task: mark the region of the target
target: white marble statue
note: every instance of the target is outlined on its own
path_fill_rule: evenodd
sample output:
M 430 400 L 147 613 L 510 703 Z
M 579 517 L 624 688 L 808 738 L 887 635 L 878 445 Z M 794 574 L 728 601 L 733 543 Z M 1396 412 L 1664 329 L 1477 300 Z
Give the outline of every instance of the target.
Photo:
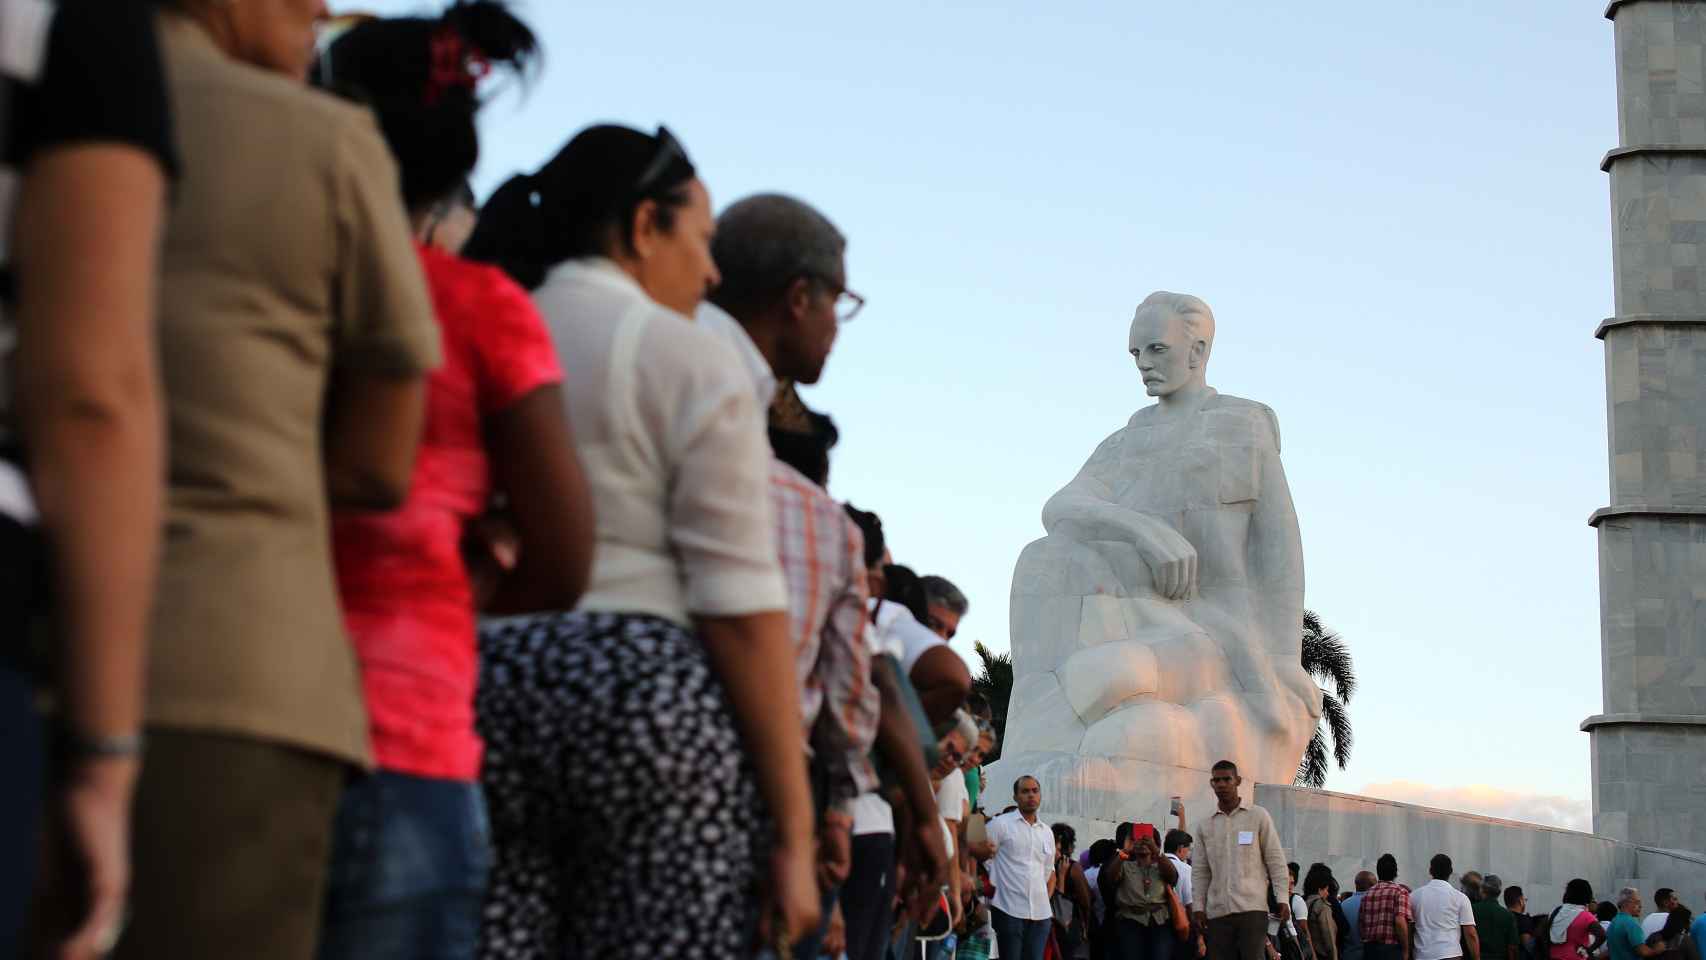
M 1129 349 L 1152 405 L 1143 408 L 1096 449 L 1074 479 L 1049 500 L 1042 513 L 1048 536 L 1027 546 L 1016 565 L 1010 603 L 1015 679 L 1000 767 L 992 773 L 991 794 L 1020 773 L 1038 773 L 1054 810 L 1080 820 L 1157 819 L 1168 794 L 1202 797 L 1211 764 L 1232 758 L 1248 779 L 1289 785 L 1320 713 L 1319 688 L 1300 667 L 1303 567 L 1297 521 L 1281 462 L 1278 423 L 1267 405 L 1218 393 L 1204 382 L 1214 338 L 1214 319 L 1207 305 L 1194 296 L 1158 292 L 1143 300 L 1130 324 Z

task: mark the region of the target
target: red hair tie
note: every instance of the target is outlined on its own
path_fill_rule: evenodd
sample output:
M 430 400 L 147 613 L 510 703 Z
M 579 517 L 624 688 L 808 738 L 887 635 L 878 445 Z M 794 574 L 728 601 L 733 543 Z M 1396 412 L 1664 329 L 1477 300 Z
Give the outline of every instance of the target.
M 483 53 L 465 42 L 461 35 L 447 25 L 436 31 L 430 41 L 430 61 L 428 81 L 423 100 L 429 106 L 436 105 L 447 91 L 458 88 L 473 91 L 479 80 L 489 72 L 490 62 Z

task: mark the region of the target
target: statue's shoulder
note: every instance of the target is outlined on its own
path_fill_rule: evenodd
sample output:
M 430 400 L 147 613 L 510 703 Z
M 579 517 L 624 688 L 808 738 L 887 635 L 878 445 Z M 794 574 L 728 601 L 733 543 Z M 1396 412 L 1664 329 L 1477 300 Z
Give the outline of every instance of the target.
M 1236 396 L 1219 394 L 1207 405 L 1206 410 L 1230 432 L 1246 436 L 1257 444 L 1270 443 L 1277 452 L 1280 446 L 1280 430 L 1275 412 L 1266 404 Z

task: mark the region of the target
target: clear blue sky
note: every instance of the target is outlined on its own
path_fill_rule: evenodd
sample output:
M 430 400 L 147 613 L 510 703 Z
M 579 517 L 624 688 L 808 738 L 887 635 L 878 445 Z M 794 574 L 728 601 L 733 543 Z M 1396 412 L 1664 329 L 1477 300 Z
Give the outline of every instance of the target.
M 1596 164 L 1616 138 L 1612 34 L 1601 0 L 1432 0 L 1426 4 L 1124 3 L 587 4 L 540 0 L 519 6 L 547 43 L 547 68 L 524 100 L 507 95 L 486 112 L 481 194 L 517 168 L 537 166 L 584 124 L 606 120 L 671 127 L 690 149 L 719 206 L 760 189 L 793 193 L 820 207 L 849 235 L 849 284 L 871 302 L 840 339 L 823 383 L 804 396 L 841 426 L 832 491 L 883 516 L 898 560 L 959 582 L 973 602 L 957 647 L 1007 648 L 1008 585 L 1017 552 L 1040 533 L 1040 505 L 1144 399 L 1124 346 L 1133 306 L 1155 288 L 1199 294 L 1214 307 L 1220 327 L 1209 382 L 1277 409 L 1306 549 L 1309 605 L 1349 639 L 1359 672 L 1355 760 L 1329 784 L 1344 791 L 1403 780 L 1468 791 L 1556 795 L 1575 813 L 1543 816 L 1579 824 L 1589 793 L 1588 741 L 1576 724 L 1600 708 L 1596 550 L 1587 515 L 1608 500 L 1602 352 L 1591 331 L 1611 310 L 1608 183 Z M 420 3 L 378 3 L 381 13 L 421 10 Z

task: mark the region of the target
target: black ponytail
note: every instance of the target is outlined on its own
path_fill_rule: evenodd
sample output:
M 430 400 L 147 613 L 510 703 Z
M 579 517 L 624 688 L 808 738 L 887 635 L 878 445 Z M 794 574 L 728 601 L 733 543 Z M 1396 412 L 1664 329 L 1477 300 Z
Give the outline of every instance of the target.
M 525 289 L 533 290 L 542 284 L 546 271 L 554 262 L 547 239 L 547 232 L 534 176 L 519 174 L 510 178 L 492 194 L 481 208 L 476 228 L 465 243 L 461 254 L 466 258 L 497 265 Z
M 374 112 L 399 167 L 404 202 L 411 211 L 422 211 L 456 192 L 477 163 L 479 146 L 474 116 L 481 105 L 475 83 L 490 70 L 501 67 L 527 78 L 538 58 L 538 43 L 532 31 L 496 0 L 458 0 L 438 18 L 394 18 L 366 20 L 337 38 L 316 65 L 314 81 L 335 93 L 368 105 Z
M 632 228 L 637 207 L 648 200 L 657 204 L 657 221 L 662 230 L 672 230 L 676 211 L 688 202 L 687 184 L 697 175 L 684 150 L 664 130 L 654 137 L 623 126 L 599 125 L 581 131 L 537 173 L 511 178 L 482 208 L 476 228 L 461 252 L 464 257 L 501 266 L 522 286 L 535 290 L 551 267 L 563 260 L 611 255 L 622 250 L 632 251 Z

